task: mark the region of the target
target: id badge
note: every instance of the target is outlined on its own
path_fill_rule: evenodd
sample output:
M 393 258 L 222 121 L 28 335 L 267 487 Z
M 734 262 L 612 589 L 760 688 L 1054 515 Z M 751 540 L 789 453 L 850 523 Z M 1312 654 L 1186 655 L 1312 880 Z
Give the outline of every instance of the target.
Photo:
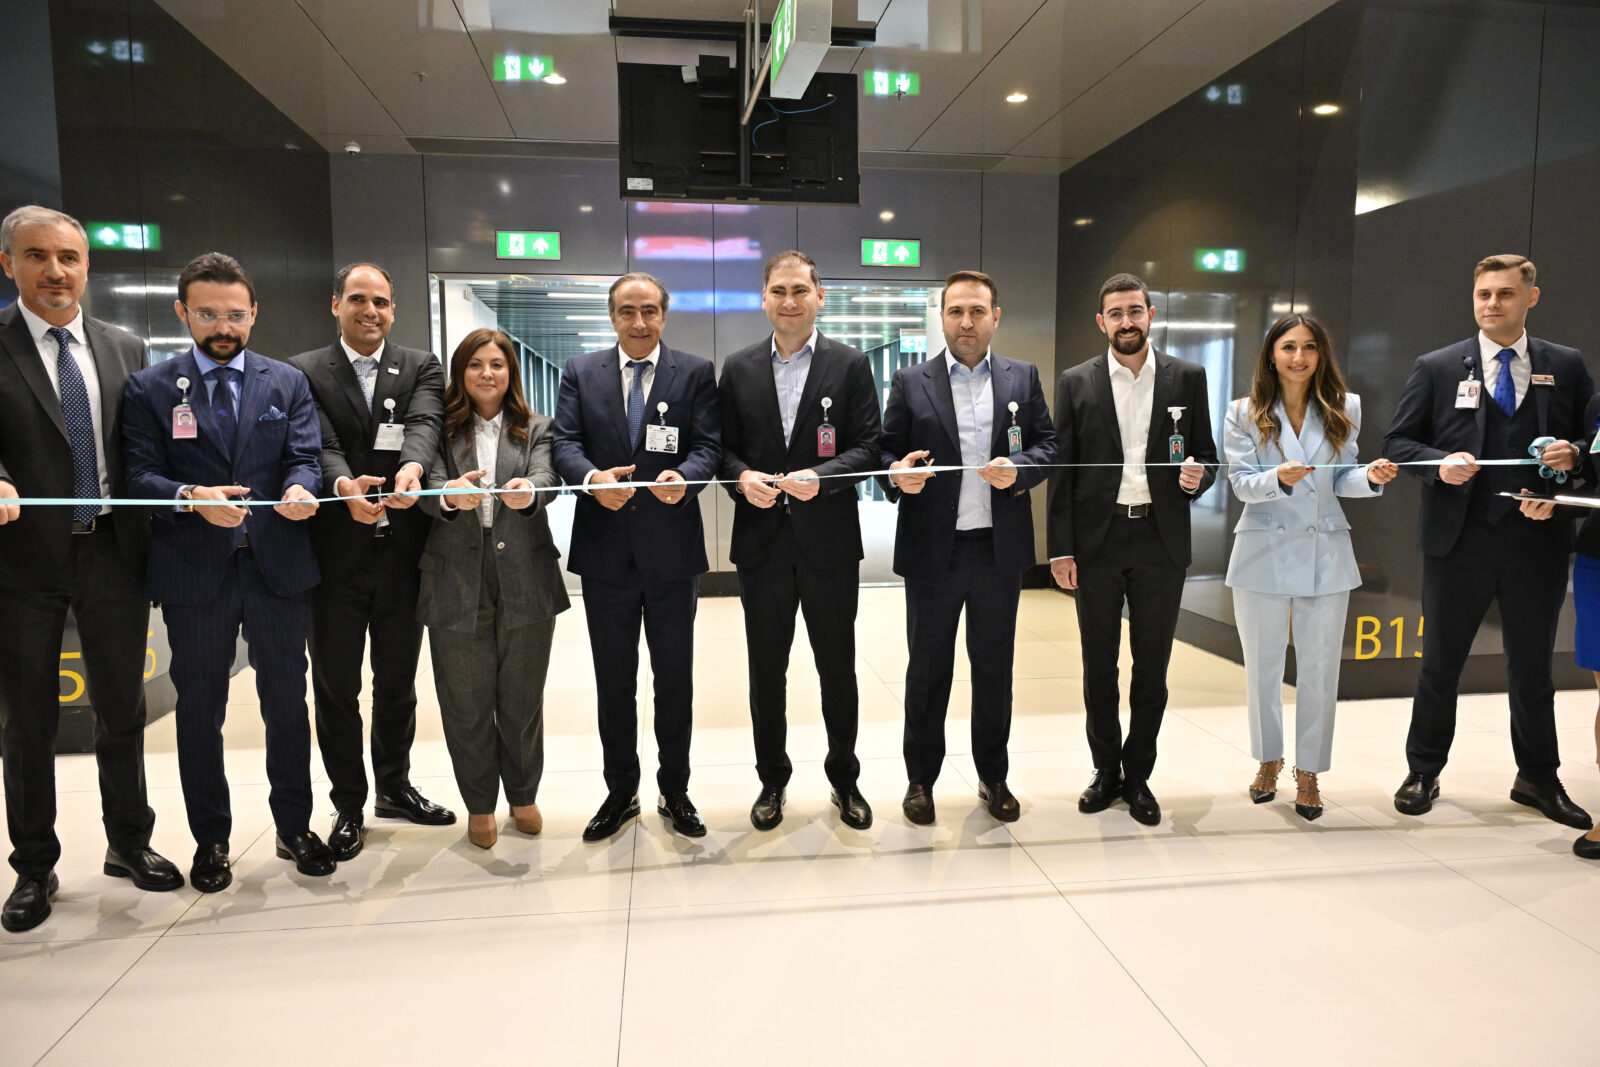
M 1175 434 L 1169 437 L 1169 461 L 1174 462 L 1181 462 L 1185 456 L 1184 437 L 1180 434 Z
M 836 434 L 835 427 L 830 423 L 825 422 L 818 427 L 817 434 L 817 454 L 819 458 L 832 458 L 836 456 Z
M 677 454 L 679 441 L 679 427 L 659 424 L 651 424 L 646 427 L 645 446 L 647 452 Z
M 174 440 L 193 439 L 199 435 L 193 411 L 190 405 L 186 403 L 181 403 L 172 409 L 172 436 Z
M 387 422 L 379 424 L 374 444 L 374 449 L 384 451 L 398 451 L 403 447 L 405 425 L 402 423 Z
M 1007 429 L 1008 453 L 1011 455 L 1016 455 L 1020 453 L 1023 448 L 1021 427 L 1016 426 L 1012 426 Z
M 1589 450 L 1591 454 L 1600 454 L 1600 429 L 1597 429 L 1596 435 L 1591 445 Z
M 1480 399 L 1481 383 L 1475 378 L 1470 378 L 1458 383 L 1455 404 L 1455 408 L 1459 410 L 1477 410 L 1480 405 Z

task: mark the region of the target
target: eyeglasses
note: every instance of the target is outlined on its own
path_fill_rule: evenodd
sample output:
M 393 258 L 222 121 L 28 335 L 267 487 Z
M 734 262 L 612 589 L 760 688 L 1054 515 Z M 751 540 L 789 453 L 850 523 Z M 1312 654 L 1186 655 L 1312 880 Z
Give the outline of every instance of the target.
M 240 326 L 249 322 L 253 316 L 254 312 L 249 310 L 224 313 L 220 314 L 209 310 L 195 310 L 184 304 L 183 306 L 193 320 L 205 326 L 214 325 L 220 321 L 225 320 L 231 325 Z
M 1148 310 L 1143 307 L 1134 307 L 1125 313 L 1119 309 L 1114 309 L 1104 314 L 1106 321 L 1114 325 L 1120 324 L 1124 320 L 1137 323 L 1146 320 L 1148 316 Z

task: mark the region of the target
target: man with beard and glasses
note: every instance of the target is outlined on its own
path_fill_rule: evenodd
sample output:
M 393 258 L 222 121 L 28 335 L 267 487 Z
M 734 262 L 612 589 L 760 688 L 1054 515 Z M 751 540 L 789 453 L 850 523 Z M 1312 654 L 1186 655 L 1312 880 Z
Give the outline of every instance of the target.
M 1156 351 L 1148 342 L 1155 313 L 1144 281 L 1123 272 L 1102 285 L 1096 323 L 1111 342 L 1108 352 L 1061 373 L 1055 411 L 1060 468 L 1051 481 L 1046 538 L 1055 582 L 1075 593 L 1081 640 L 1086 727 L 1096 774 L 1078 801 L 1080 812 L 1101 812 L 1121 795 L 1134 819 L 1148 826 L 1160 823 L 1160 808 L 1147 783 L 1157 755 L 1157 737 L 1167 699 L 1166 677 L 1187 567 L 1191 559 L 1189 506 L 1215 481 L 1217 456 L 1203 367 Z M 1130 721 L 1125 742 L 1119 716 L 1118 662 L 1123 606 L 1127 606 L 1133 664 L 1129 693 Z
M 184 884 L 177 867 L 149 849 L 155 816 L 148 803 L 142 748 L 146 714 L 143 676 L 149 608 L 142 586 L 149 522 L 143 510 L 105 507 L 94 500 L 126 496 L 119 444 L 123 382 L 147 363 L 144 343 L 129 333 L 85 315 L 80 304 L 89 266 L 86 235 L 77 220 L 52 209 L 25 205 L 0 222 L 0 264 L 17 285 L 20 301 L 0 311 L 0 603 L 0 759 L 3 763 L 7 821 L 17 882 L 0 915 L 4 929 L 20 933 L 49 918 L 61 845 L 56 833 L 55 747 L 60 711 L 58 673 L 67 611 L 74 615 L 95 723 L 94 742 L 107 846 L 103 870 L 144 890 L 175 890 Z M 92 501 L 73 507 L 32 507 L 10 502 L 22 497 L 64 497 Z
M 189 881 L 201 892 L 218 892 L 232 882 L 229 848 L 232 818 L 224 766 L 222 730 L 238 633 L 242 625 L 265 724 L 269 802 L 277 832 L 276 852 L 307 876 L 329 876 L 337 865 L 332 851 L 311 830 L 310 730 L 305 696 L 307 595 L 320 576 L 305 520 L 317 510 L 322 437 L 308 381 L 300 369 L 246 349 L 257 308 L 253 283 L 234 258 L 207 252 L 189 263 L 180 275 L 175 310 L 195 341 L 191 351 L 131 376 L 125 391 L 124 457 L 130 492 L 141 498 L 174 500 L 173 507 L 155 507 L 146 591 L 162 607 L 171 647 L 180 776 L 190 827 L 198 846 Z M 243 507 L 234 501 L 273 500 L 273 506 Z

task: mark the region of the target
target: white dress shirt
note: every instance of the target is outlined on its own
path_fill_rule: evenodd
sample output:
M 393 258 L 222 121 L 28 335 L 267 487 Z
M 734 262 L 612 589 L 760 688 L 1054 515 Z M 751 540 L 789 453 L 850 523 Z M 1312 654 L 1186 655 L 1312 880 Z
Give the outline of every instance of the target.
M 494 483 L 504 409 L 492 419 L 486 421 L 474 412 L 471 419 L 474 444 L 475 468 L 486 472 L 481 482 Z M 476 509 L 480 525 L 485 529 L 492 528 L 494 495 L 486 493 Z M 451 511 L 458 510 L 449 495 L 440 498 L 441 510 Z
M 631 357 L 618 346 L 619 361 L 623 408 L 625 413 L 628 399 L 633 387 L 633 376 L 637 370 L 642 376 L 641 391 L 647 402 L 660 354 L 659 342 L 643 359 L 648 365 L 642 368 L 630 368 Z M 588 486 L 592 478 L 599 472 L 598 468 L 586 473 L 581 486 Z M 651 412 L 647 409 L 644 414 L 644 422 L 647 426 L 651 420 Z
M 778 348 L 775 333 L 772 338 L 771 362 L 780 411 L 780 417 L 786 445 L 790 444 L 794 427 L 798 419 L 800 399 L 803 393 L 818 340 L 818 331 L 814 328 L 804 345 L 787 359 L 783 358 Z
M 1155 371 L 1153 350 L 1148 350 L 1143 364 L 1137 376 L 1117 360 L 1116 353 L 1108 349 L 1109 377 L 1123 451 L 1123 466 L 1116 501 L 1118 505 L 1151 504 L 1146 464 L 1151 423 Z
M 993 436 L 993 397 L 991 351 L 970 371 L 947 350 L 947 369 L 955 410 L 962 464 L 969 467 L 985 465 L 990 460 Z M 961 471 L 956 527 L 959 532 L 992 528 L 991 486 L 975 470 Z
M 1528 353 L 1528 339 L 1525 331 L 1511 346 L 1503 346 L 1489 339 L 1481 330 L 1478 336 L 1480 355 L 1480 367 L 1486 392 L 1492 400 L 1501 365 L 1498 355 L 1503 347 L 1510 347 L 1517 355 L 1510 361 L 1511 377 L 1515 392 L 1516 405 L 1520 406 L 1531 384 L 1532 374 L 1531 359 Z
M 65 328 L 70 332 L 69 350 L 84 380 L 90 405 L 96 447 L 96 464 L 101 496 L 108 499 L 111 494 L 104 442 L 103 406 L 97 370 L 87 343 L 81 307 L 73 320 Z M 32 312 L 20 299 L 17 305 L 36 344 L 53 392 L 59 397 L 58 362 L 59 344 L 48 332 L 53 326 Z M 111 509 L 103 506 L 101 515 Z

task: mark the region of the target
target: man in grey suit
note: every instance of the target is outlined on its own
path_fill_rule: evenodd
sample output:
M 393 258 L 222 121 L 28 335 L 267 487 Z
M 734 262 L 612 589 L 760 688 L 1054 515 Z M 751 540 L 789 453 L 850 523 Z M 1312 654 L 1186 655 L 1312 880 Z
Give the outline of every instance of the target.
M 26 205 L 0 222 L 0 264 L 17 285 L 21 301 L 0 311 L 0 599 L 0 748 L 16 885 L 0 914 L 0 925 L 12 932 L 30 929 L 48 918 L 58 881 L 53 869 L 61 850 L 55 823 L 54 747 L 59 719 L 58 668 L 68 608 L 76 618 L 89 694 L 95 715 L 95 746 L 108 844 L 103 871 L 147 890 L 173 890 L 184 884 L 177 867 L 148 848 L 155 817 L 147 802 L 142 746 L 146 714 L 143 684 L 149 605 L 143 590 L 144 562 L 149 543 L 148 514 L 136 508 L 111 510 L 94 502 L 73 507 L 26 507 L 10 502 L 25 497 L 107 498 L 126 495 L 120 447 L 123 383 L 147 361 L 144 343 L 124 331 L 84 315 L 79 302 L 87 282 L 87 238 L 79 222 L 57 211 Z

